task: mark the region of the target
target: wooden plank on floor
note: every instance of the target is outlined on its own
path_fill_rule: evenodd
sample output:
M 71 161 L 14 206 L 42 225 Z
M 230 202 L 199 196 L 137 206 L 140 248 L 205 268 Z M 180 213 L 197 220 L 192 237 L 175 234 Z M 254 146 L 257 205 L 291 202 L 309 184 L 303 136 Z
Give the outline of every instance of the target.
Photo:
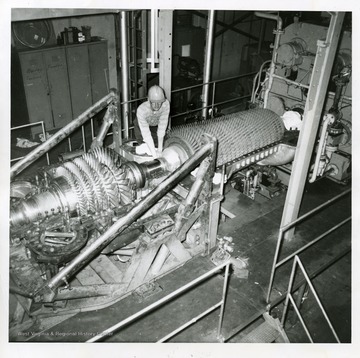
M 167 242 L 165 244 L 173 256 L 181 262 L 191 259 L 191 255 L 190 254 L 179 241 L 176 237 L 173 237 L 172 239 Z
M 76 277 L 82 285 L 102 284 L 104 283 L 104 282 L 90 266 L 87 266 L 77 274 Z
M 112 283 L 121 282 L 122 278 L 122 274 L 112 261 L 106 256 L 105 255 L 101 255 L 92 260 L 90 264 L 90 265 L 104 281 L 106 283 Z

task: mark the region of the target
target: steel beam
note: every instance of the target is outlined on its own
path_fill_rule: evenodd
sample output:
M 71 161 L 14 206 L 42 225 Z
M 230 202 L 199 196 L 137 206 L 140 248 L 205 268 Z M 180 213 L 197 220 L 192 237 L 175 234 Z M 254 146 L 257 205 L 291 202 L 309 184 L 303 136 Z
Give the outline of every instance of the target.
M 172 45 L 173 23 L 173 10 L 160 10 L 159 14 L 158 25 L 158 35 L 159 63 L 159 85 L 164 89 L 167 99 L 171 102 L 171 82 L 172 76 L 170 75 L 172 72 Z
M 209 84 L 211 75 L 212 59 L 212 52 L 214 40 L 215 18 L 215 10 L 209 10 L 208 22 L 207 29 L 207 37 L 206 46 L 205 59 L 204 72 L 203 83 L 204 83 L 202 95 L 203 108 L 202 109 L 202 117 L 206 120 L 208 110 Z
M 122 107 L 122 127 L 125 133 L 124 134 L 125 138 L 128 138 L 129 134 L 130 108 L 128 101 L 130 100 L 129 93 L 129 72 L 128 41 L 128 26 L 127 21 L 128 11 L 121 11 L 120 16 L 121 47 L 121 102 L 123 102 Z M 120 142 L 122 139 L 122 133 L 120 133 Z
M 326 40 L 318 40 L 318 47 L 310 83 L 309 90 L 305 107 L 303 124 L 300 133 L 288 189 L 281 222 L 281 227 L 286 225 L 295 220 L 298 216 L 299 211 L 306 181 L 308 177 L 308 171 L 313 150 L 324 104 L 325 96 L 337 48 L 345 13 L 336 12 L 331 14 L 331 19 L 327 34 Z M 295 234 L 293 229 L 286 234 L 286 238 L 291 238 Z

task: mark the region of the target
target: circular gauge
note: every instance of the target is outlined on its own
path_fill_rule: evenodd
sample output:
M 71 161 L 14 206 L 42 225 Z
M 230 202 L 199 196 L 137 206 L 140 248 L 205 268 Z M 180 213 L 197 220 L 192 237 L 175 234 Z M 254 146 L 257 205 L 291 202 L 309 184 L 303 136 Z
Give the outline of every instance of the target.
M 48 21 L 42 20 L 35 21 L 17 22 L 13 24 L 13 33 L 16 40 L 21 44 L 26 47 L 33 48 L 39 48 L 43 46 L 47 43 L 50 38 L 52 31 L 51 25 Z

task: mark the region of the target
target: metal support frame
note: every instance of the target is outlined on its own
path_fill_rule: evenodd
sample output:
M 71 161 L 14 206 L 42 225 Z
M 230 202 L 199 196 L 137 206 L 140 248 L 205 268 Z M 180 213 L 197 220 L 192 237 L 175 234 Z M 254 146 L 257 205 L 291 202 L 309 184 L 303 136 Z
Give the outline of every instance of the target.
M 90 343 L 96 342 L 127 325 L 171 300 L 190 289 L 190 288 L 199 284 L 199 283 L 212 276 L 219 271 L 225 268 L 225 273 L 222 294 L 222 298 L 219 302 L 184 324 L 159 340 L 157 342 L 163 342 L 168 340 L 175 335 L 199 320 L 201 318 L 210 313 L 219 307 L 220 307 L 220 312 L 217 333 L 217 339 L 222 340 L 221 332 L 223 321 L 229 274 L 229 268 L 231 261 L 229 260 L 188 283 L 164 297 L 129 317 L 110 327 L 94 337 L 86 341 Z
M 318 40 L 318 48 L 311 77 L 309 90 L 305 107 L 303 124 L 300 133 L 288 189 L 281 222 L 281 226 L 285 226 L 297 218 L 299 212 L 309 168 L 312 152 L 311 148 L 314 148 L 317 133 L 325 99 L 327 86 L 330 78 L 331 70 L 334 60 L 345 14 L 337 12 L 332 14 L 330 23 L 325 41 Z M 294 230 L 287 232 L 287 238 L 293 237 Z
M 12 131 L 24 128 L 31 127 L 39 125 L 41 125 L 43 137 L 45 141 L 46 137 L 46 135 L 45 126 L 43 121 L 38 121 L 40 122 L 36 122 L 24 125 L 13 127 L 10 130 Z M 16 161 L 21 159 L 25 158 L 24 155 L 23 157 L 19 157 L 11 159 L 10 162 Z M 46 153 L 47 163 L 49 166 L 50 164 L 50 162 L 48 153 Z
M 281 321 L 282 326 L 284 326 L 285 321 L 289 306 L 289 301 L 291 302 L 298 317 L 311 343 L 314 343 L 313 339 L 303 319 L 294 299 L 292 296 L 292 290 L 295 278 L 296 269 L 298 265 L 299 266 L 320 308 L 337 342 L 341 343 L 334 328 L 333 327 L 329 318 L 324 308 L 308 275 L 299 257 L 296 255 L 294 258 L 293 265 L 290 277 L 285 304 Z
M 66 266 L 52 278 L 45 283 L 46 284 L 35 293 L 37 297 L 42 296 L 45 302 L 51 302 L 56 295 L 56 289 L 64 283 L 71 276 L 85 266 L 88 262 L 131 224 L 148 210 L 164 196 L 193 170 L 197 167 L 202 160 L 216 151 L 217 144 L 215 138 L 205 134 L 204 139 L 205 144 L 191 157 L 177 169 L 172 173 L 151 192 L 135 206 L 129 212 L 114 223 L 106 232 L 99 236 L 96 240 L 77 256 Z
M 78 128 L 101 110 L 107 106 L 113 101 L 116 100 L 117 96 L 116 92 L 113 89 L 109 94 L 105 96 L 81 114 L 67 125 L 57 132 L 51 137 L 43 143 L 37 147 L 26 156 L 18 162 L 11 167 L 10 172 L 10 179 L 12 179 L 39 158 L 59 143 L 66 138 Z
M 277 27 L 275 31 L 274 29 L 275 38 L 272 59 L 268 76 L 268 81 L 264 96 L 264 108 L 267 108 L 268 97 L 273 83 L 274 76 L 276 65 L 277 55 L 277 51 L 279 46 L 281 34 L 283 33 L 282 26 L 282 20 L 280 16 L 267 13 L 259 12 L 255 12 L 255 15 L 259 17 L 277 21 Z
M 159 68 L 155 65 L 159 63 L 158 54 L 158 14 L 159 10 L 157 9 L 151 9 L 151 13 L 150 15 L 151 21 L 150 28 L 151 26 L 150 35 L 150 58 L 146 61 L 150 62 L 150 72 L 153 73 L 159 73 Z
M 129 135 L 130 107 L 128 103 L 130 99 L 129 94 L 129 73 L 128 40 L 127 11 L 121 11 L 120 16 L 120 24 L 121 46 L 121 102 L 123 102 L 122 113 L 122 121 L 123 123 L 122 127 L 125 132 L 124 134 L 127 139 Z M 121 138 L 119 140 L 121 141 L 122 137 L 122 132 L 119 134 Z
M 221 207 L 221 202 L 224 198 L 225 171 L 225 165 L 222 166 L 221 180 L 217 194 L 213 195 L 210 203 L 209 214 L 208 240 L 208 250 L 207 254 L 210 254 L 211 249 L 215 247 L 217 242 L 217 237 L 219 222 Z
M 97 146 L 102 147 L 105 138 L 109 129 L 117 116 L 116 114 L 117 110 L 117 106 L 113 104 L 112 104 L 110 105 L 109 105 L 104 116 L 102 125 L 101 126 L 97 135 L 93 140 L 91 144 L 91 148 L 93 148 Z M 92 127 L 92 136 L 93 134 L 93 125 Z
M 157 42 L 158 40 L 159 60 L 159 85 L 164 89 L 167 99 L 171 102 L 171 80 L 172 76 L 170 75 L 172 72 L 172 45 L 173 23 L 173 10 L 160 10 L 159 14 L 158 25 L 158 35 Z
M 209 10 L 208 22 L 207 27 L 207 37 L 205 55 L 205 63 L 204 68 L 203 85 L 202 100 L 203 104 L 202 113 L 202 117 L 206 120 L 208 109 L 207 111 L 209 100 L 209 82 L 211 77 L 212 57 L 211 59 L 214 40 L 215 18 L 215 10 Z

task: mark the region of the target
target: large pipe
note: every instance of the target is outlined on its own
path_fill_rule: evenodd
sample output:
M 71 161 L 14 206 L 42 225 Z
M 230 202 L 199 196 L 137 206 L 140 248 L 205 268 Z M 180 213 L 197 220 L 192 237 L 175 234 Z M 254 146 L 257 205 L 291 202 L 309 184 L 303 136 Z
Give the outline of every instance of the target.
M 269 79 L 266 90 L 265 89 L 264 100 L 264 108 L 267 108 L 268 96 L 272 86 L 274 77 L 273 76 L 275 72 L 275 65 L 277 57 L 277 52 L 279 45 L 280 41 L 280 37 L 283 32 L 282 29 L 282 20 L 280 16 L 272 14 L 260 12 L 255 12 L 256 16 L 268 19 L 277 21 L 277 26 L 276 30 L 274 30 L 275 35 L 275 39 L 272 59 L 269 71 Z
M 103 146 L 103 142 L 106 136 L 109 129 L 113 123 L 114 121 L 114 114 L 117 110 L 117 106 L 115 105 L 109 105 L 106 112 L 104 116 L 103 122 L 99 131 L 97 135 L 93 140 L 90 148 L 92 149 L 96 147 L 101 147 Z
M 215 17 L 215 10 L 209 10 L 209 15 L 207 29 L 207 37 L 206 50 L 205 59 L 204 74 L 203 83 L 204 83 L 202 95 L 203 107 L 202 112 L 202 116 L 205 120 L 207 117 L 207 113 L 209 90 L 209 85 L 211 74 L 211 68 L 212 62 L 211 58 L 213 46 L 214 39 Z
M 216 148 L 216 141 L 213 137 L 207 136 L 208 142 L 190 158 L 176 170 L 171 174 L 143 199 L 124 216 L 114 223 L 111 227 L 59 272 L 46 283 L 37 293 L 44 296 L 44 300 L 48 299 L 52 300 L 55 295 L 54 289 L 58 287 L 69 277 L 81 268 L 92 258 L 98 253 L 131 224 L 147 211 L 193 170 L 194 170 L 203 159 L 214 152 Z
M 152 73 L 156 73 L 160 70 L 156 67 L 155 63 L 158 63 L 158 9 L 152 9 L 151 12 L 151 23 L 150 44 L 150 49 L 151 63 L 151 67 L 150 72 Z
M 129 134 L 129 116 L 130 112 L 129 107 L 129 81 L 128 83 L 129 75 L 129 71 L 128 66 L 129 60 L 128 55 L 127 18 L 127 11 L 121 11 L 120 18 L 121 43 L 121 92 L 123 105 L 122 110 L 123 127 L 125 132 L 125 137 L 128 138 Z M 119 132 L 120 138 L 122 138 L 122 134 Z M 133 65 L 136 66 L 136 64 Z
M 57 132 L 51 137 L 46 141 L 37 147 L 26 156 L 18 162 L 11 167 L 10 172 L 10 179 L 12 179 L 36 160 L 46 153 L 64 139 L 66 138 L 73 132 L 101 110 L 107 106 L 113 101 L 115 100 L 117 96 L 115 90 L 111 90 L 109 94 L 105 96 L 81 114 L 67 125 Z

